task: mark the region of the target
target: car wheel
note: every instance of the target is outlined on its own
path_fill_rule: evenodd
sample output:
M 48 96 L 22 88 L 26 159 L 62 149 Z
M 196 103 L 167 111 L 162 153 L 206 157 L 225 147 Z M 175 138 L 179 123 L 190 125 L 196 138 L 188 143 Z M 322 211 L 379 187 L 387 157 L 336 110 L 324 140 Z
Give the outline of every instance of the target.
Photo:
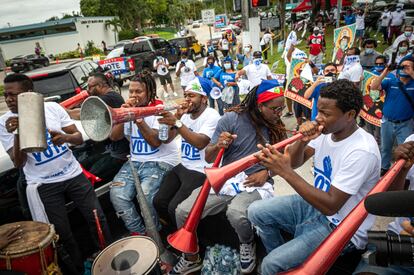
M 121 95 L 122 95 L 122 92 L 120 86 L 118 84 L 114 84 L 113 86 L 113 90 L 117 93 Z
M 46 67 L 50 65 L 50 64 L 49 60 L 46 60 L 43 65 Z
M 202 48 L 201 53 L 201 57 L 205 57 L 206 56 L 206 52 L 205 48 Z
M 194 52 L 192 50 L 191 54 L 191 58 L 195 63 L 196 59 L 196 56 Z
M 27 68 L 28 71 L 32 71 L 34 68 L 35 67 L 31 64 L 29 64 Z

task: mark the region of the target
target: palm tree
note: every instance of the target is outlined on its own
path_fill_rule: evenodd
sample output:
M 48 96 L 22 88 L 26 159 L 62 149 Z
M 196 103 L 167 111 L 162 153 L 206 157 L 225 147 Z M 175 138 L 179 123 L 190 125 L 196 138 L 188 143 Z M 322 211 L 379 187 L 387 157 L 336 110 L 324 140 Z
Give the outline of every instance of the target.
M 113 31 L 114 31 L 115 43 L 117 42 L 117 35 L 122 25 L 120 19 L 118 17 L 114 17 L 113 19 L 105 21 L 105 29 L 109 29 L 107 28 L 112 27 Z

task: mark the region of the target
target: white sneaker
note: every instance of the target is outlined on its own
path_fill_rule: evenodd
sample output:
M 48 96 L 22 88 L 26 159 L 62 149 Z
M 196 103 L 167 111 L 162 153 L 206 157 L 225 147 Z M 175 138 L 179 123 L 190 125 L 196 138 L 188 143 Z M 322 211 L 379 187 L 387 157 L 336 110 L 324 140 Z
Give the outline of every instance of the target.
M 165 92 L 164 93 L 164 98 L 168 98 L 169 96 L 169 94 Z
M 173 92 L 173 95 L 176 97 L 178 97 L 178 94 L 175 92 Z
M 178 274 L 182 275 L 189 274 L 196 271 L 201 270 L 202 266 L 202 262 L 199 256 L 196 256 L 199 258 L 195 261 L 190 261 L 185 259 L 185 256 L 183 252 L 178 262 L 168 274 L 169 275 L 178 275 Z
M 245 274 L 251 273 L 254 269 L 256 265 L 256 250 L 255 243 L 253 242 L 248 244 L 242 243 L 240 245 L 240 256 L 241 272 Z

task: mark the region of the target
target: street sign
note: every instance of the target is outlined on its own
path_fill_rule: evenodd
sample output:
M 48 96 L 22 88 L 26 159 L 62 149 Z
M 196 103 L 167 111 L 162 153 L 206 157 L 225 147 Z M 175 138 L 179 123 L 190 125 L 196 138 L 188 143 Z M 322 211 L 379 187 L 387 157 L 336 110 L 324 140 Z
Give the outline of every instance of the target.
M 202 16 L 203 25 L 204 24 L 206 24 L 211 25 L 215 23 L 215 11 L 216 10 L 212 9 L 201 10 Z
M 223 28 L 227 26 L 227 16 L 224 14 L 219 14 L 221 15 L 216 15 L 215 18 L 215 28 L 218 29 Z

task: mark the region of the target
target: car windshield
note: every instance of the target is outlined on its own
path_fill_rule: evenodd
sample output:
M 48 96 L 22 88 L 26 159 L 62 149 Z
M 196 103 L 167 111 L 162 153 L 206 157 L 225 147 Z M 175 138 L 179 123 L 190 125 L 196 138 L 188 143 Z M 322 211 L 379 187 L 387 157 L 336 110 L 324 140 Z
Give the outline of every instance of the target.
M 52 75 L 45 77 L 37 78 L 33 78 L 34 88 L 35 91 L 41 93 L 45 96 L 62 95 L 74 92 L 75 88 L 75 84 L 69 72 L 65 72 L 64 74 L 58 75 Z
M 180 47 L 186 47 L 186 43 L 185 39 L 179 39 L 175 40 L 172 40 L 171 43 L 175 44 Z
M 123 45 L 122 47 L 117 48 L 113 50 L 107 55 L 106 59 L 114 58 L 119 57 L 123 54 L 124 50 L 124 49 Z

